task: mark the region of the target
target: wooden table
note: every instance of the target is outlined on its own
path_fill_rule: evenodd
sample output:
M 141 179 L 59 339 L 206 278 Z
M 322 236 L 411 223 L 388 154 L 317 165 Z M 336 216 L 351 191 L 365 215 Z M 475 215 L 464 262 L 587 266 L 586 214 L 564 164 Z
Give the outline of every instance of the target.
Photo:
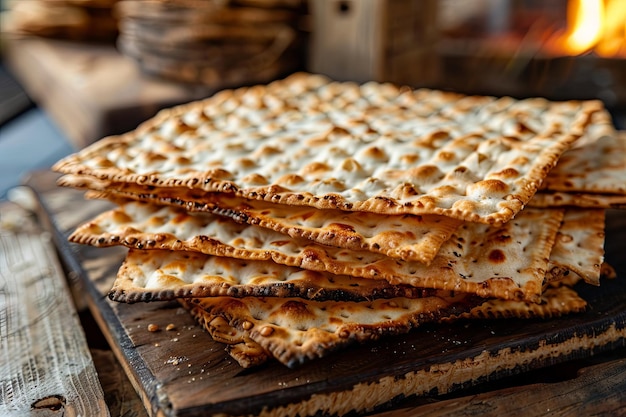
M 54 236 L 80 309 L 87 308 L 134 389 L 149 415 L 170 416 L 191 416 L 222 412 L 228 414 L 259 413 L 265 404 L 267 415 L 282 415 L 298 407 L 289 404 L 310 405 L 312 398 L 348 403 L 356 401 L 355 396 L 363 386 L 370 396 L 372 407 L 354 403 L 352 407 L 362 409 L 356 415 L 398 416 L 421 415 L 429 416 L 512 415 L 626 415 L 626 299 L 626 263 L 623 256 L 626 237 L 626 217 L 624 212 L 608 212 L 607 259 L 618 271 L 618 279 L 605 281 L 600 287 L 581 287 L 581 293 L 591 304 L 586 313 L 553 320 L 489 321 L 419 329 L 411 334 L 340 352 L 319 363 L 312 363 L 292 371 L 275 363 L 250 371 L 243 370 L 175 303 L 118 304 L 105 297 L 125 252 L 123 248 L 102 249 L 67 244 L 66 236 L 77 225 L 109 207 L 109 202 L 83 200 L 81 192 L 55 187 L 55 173 L 33 173 L 26 183 L 39 197 L 39 219 Z M 158 324 L 163 330 L 168 323 L 176 324 L 173 331 L 148 332 L 147 325 Z

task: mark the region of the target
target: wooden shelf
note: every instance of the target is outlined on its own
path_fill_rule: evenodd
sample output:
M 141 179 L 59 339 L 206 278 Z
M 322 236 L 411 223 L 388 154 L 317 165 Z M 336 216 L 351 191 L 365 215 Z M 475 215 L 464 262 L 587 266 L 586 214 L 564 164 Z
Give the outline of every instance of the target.
M 215 92 L 205 86 L 189 85 L 154 78 L 142 73 L 134 61 L 120 54 L 113 45 L 85 43 L 37 38 L 14 38 L 7 36 L 3 46 L 6 66 L 34 101 L 47 112 L 76 148 L 81 148 L 105 136 L 122 133 L 135 128 L 138 124 L 151 117 L 160 109 L 206 97 Z

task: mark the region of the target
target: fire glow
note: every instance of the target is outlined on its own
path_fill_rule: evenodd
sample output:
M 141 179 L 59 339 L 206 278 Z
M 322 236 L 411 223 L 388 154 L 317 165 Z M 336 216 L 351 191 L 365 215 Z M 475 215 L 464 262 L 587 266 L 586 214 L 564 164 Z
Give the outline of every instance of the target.
M 591 52 L 602 57 L 618 57 L 622 58 L 626 57 L 626 0 L 569 0 L 567 12 L 567 29 L 558 35 L 553 43 L 553 47 L 568 55 L 576 56 Z

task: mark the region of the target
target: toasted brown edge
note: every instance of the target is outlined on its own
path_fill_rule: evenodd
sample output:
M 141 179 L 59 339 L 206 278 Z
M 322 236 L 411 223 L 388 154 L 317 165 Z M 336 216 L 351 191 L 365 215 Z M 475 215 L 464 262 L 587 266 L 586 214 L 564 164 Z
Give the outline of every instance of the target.
M 394 285 L 383 279 L 372 280 L 344 275 L 330 275 L 328 279 L 346 281 L 345 285 L 336 288 L 324 287 L 314 282 L 296 281 L 275 281 L 253 285 L 241 284 L 233 285 L 221 282 L 207 285 L 195 284 L 184 284 L 174 289 L 136 289 L 133 284 L 133 279 L 135 268 L 129 261 L 128 256 L 136 252 L 145 252 L 158 254 L 159 250 L 148 250 L 130 249 L 125 260 L 119 268 L 116 279 L 108 294 L 109 300 L 131 304 L 139 302 L 162 301 L 186 298 L 207 297 L 221 297 L 226 296 L 238 298 L 245 297 L 294 297 L 318 301 L 364 301 L 382 298 L 393 298 L 397 297 L 414 298 L 421 298 L 429 296 L 437 290 L 420 288 L 406 284 Z M 203 254 L 190 252 L 190 256 L 211 256 Z

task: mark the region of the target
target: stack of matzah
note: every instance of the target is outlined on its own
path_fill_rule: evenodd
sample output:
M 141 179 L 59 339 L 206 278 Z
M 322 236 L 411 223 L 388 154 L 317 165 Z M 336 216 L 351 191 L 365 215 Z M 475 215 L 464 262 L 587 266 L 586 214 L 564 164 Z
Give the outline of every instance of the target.
M 2 31 L 10 34 L 68 39 L 79 41 L 114 41 L 118 34 L 117 21 L 113 16 L 112 9 L 119 0 L 8 0 L 0 16 Z
M 300 1 L 278 2 L 269 1 L 265 2 L 197 0 L 126 0 L 118 4 L 116 11 L 119 21 L 120 36 L 116 42 L 121 52 L 135 60 L 141 69 L 147 73 L 179 82 L 202 84 L 214 88 L 230 87 L 265 82 L 298 69 L 304 63 L 303 44 L 306 35 L 300 28 L 305 10 L 304 4 Z
M 604 244 L 604 208 L 626 206 L 626 137 L 615 133 L 608 114 L 599 101 L 563 102 L 468 96 L 429 90 L 413 90 L 380 83 L 338 83 L 320 76 L 300 73 L 267 85 L 223 91 L 206 100 L 166 110 L 128 134 L 106 138 L 56 164 L 61 185 L 87 189 L 88 197 L 108 198 L 120 205 L 74 231 L 71 241 L 98 246 L 125 245 L 130 248 L 109 296 L 116 301 L 129 302 L 178 299 L 242 366 L 254 366 L 272 357 L 292 367 L 349 344 L 407 332 L 426 322 L 486 317 L 551 317 L 584 309 L 585 303 L 571 287 L 579 280 L 599 284 Z

